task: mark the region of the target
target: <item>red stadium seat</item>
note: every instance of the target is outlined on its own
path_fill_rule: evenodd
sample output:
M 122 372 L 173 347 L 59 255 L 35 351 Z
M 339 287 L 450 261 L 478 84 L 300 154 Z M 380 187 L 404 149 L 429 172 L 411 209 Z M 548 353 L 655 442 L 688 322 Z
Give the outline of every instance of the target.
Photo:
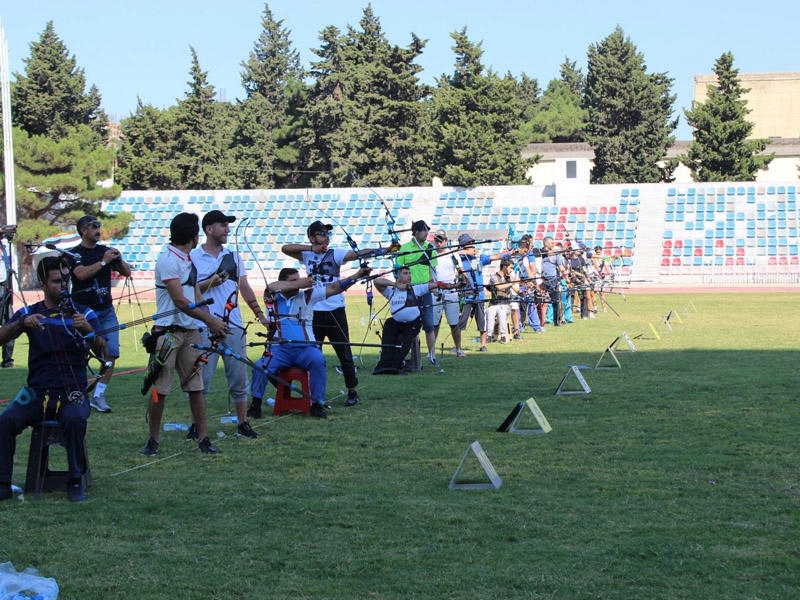
M 669 267 L 671 262 L 669 258 L 663 258 L 661 262 L 661 266 L 664 267 Z
M 599 213 L 602 214 L 607 214 L 608 212 L 608 211 L 607 207 L 603 206 L 602 205 L 599 209 Z
M 724 247 L 724 240 L 720 239 L 717 239 L 715 242 L 715 247 L 721 248 Z
M 745 249 L 741 247 L 735 249 L 736 256 L 745 256 Z
M 777 257 L 773 256 L 769 256 L 771 257 L 768 257 L 768 265 L 772 266 L 776 266 L 777 264 Z
M 683 248 L 683 241 L 681 240 L 675 240 L 673 247 L 676 249 L 680 249 Z
M 617 208 L 616 206 L 613 206 L 609 207 L 609 214 L 617 214 Z
M 681 259 L 677 257 L 676 257 L 672 259 L 672 266 L 680 266 L 681 264 Z
M 672 241 L 670 240 L 664 240 L 663 245 L 664 248 L 672 248 Z
M 726 257 L 725 261 L 725 265 L 728 266 L 732 266 L 734 265 L 734 261 L 733 257 Z
M 700 257 L 703 256 L 703 249 L 700 247 L 698 247 L 694 249 L 693 255 L 696 256 Z
M 667 257 L 671 256 L 671 249 L 669 248 L 664 248 L 662 252 L 662 256 Z

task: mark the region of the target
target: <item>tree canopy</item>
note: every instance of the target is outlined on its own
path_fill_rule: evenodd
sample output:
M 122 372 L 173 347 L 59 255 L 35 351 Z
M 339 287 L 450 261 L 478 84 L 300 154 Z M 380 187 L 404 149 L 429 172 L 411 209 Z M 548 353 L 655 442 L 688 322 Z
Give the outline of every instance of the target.
M 745 118 L 750 111 L 743 96 L 750 90 L 741 86 L 737 70 L 733 65 L 734 56 L 729 52 L 725 52 L 717 59 L 714 67 L 717 83 L 708 87 L 706 100 L 685 111 L 686 120 L 694 129 L 694 139 L 689 146 L 687 153 L 679 158 L 690 168 L 695 181 L 703 182 L 716 181 L 754 181 L 759 170 L 767 168 L 774 155 L 762 155 L 768 140 L 760 139 L 748 139 L 755 126 Z
M 610 35 L 600 42 L 589 47 L 584 103 L 588 115 L 585 138 L 595 151 L 595 162 L 591 176 L 592 183 L 641 183 L 669 181 L 676 164 L 665 160 L 668 148 L 674 143 L 673 133 L 678 123 L 677 117 L 672 118 L 675 96 L 670 93 L 672 81 L 665 73 L 647 73 L 644 57 L 618 26 Z

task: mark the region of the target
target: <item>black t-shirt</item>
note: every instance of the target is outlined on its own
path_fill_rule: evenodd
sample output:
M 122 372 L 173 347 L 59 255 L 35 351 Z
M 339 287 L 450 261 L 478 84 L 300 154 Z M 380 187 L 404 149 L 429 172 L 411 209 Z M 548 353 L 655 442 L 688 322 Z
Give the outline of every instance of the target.
M 101 268 L 93 278 L 82 280 L 72 277 L 72 292 L 76 302 L 89 306 L 94 310 L 111 308 L 113 304 L 110 291 L 112 265 L 107 265 Z M 93 249 L 78 245 L 69 251 L 81 255 L 81 266 L 88 266 L 102 261 L 105 253 L 110 247 L 98 244 Z

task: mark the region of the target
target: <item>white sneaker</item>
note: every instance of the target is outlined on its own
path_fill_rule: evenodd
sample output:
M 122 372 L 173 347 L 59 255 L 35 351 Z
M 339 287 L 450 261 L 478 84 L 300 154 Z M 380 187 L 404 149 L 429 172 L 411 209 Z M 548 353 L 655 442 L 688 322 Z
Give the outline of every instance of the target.
M 104 413 L 111 412 L 111 408 L 107 403 L 104 395 L 93 397 L 90 401 L 90 406 L 99 412 Z

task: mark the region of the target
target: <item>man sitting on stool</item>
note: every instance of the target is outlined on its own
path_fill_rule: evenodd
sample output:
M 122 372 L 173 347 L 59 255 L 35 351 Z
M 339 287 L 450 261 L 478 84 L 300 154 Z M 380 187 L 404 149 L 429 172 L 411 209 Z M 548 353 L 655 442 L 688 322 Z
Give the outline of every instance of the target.
M 63 424 L 68 466 L 68 497 L 72 502 L 86 501 L 86 493 L 81 480 L 87 467 L 84 454 L 87 419 L 91 411 L 86 394 L 87 382 L 86 370 L 88 357 L 83 337 L 100 328 L 96 314 L 89 308 L 73 304 L 70 298 L 62 293 L 69 281 L 69 273 L 58 257 L 44 257 L 37 267 L 37 275 L 44 294 L 44 300 L 18 310 L 9 322 L 0 329 L 0 346 L 26 332 L 29 340 L 27 385 L 0 415 L 0 500 L 12 498 L 11 481 L 16 438 L 26 427 L 38 425 L 46 418 L 56 419 Z M 95 335 L 92 339 L 92 348 L 98 356 L 105 356 L 106 340 Z
M 356 272 L 352 277 L 338 280 L 326 286 L 314 286 L 314 280 L 309 277 L 301 278 L 297 269 L 284 267 L 279 273 L 278 281 L 270 284 L 265 294 L 274 294 L 274 309 L 276 314 L 279 343 L 273 345 L 272 354 L 263 356 L 256 364 L 267 373 L 254 370 L 251 388 L 252 400 L 251 408 L 260 409 L 267 381 L 276 382 L 275 375 L 284 368 L 298 367 L 309 372 L 311 394 L 312 398 L 310 416 L 326 419 L 325 405 L 326 381 L 326 361 L 320 347 L 315 340 L 312 326 L 314 313 L 314 304 L 336 294 L 340 294 L 354 284 L 358 278 L 368 274 L 370 270 L 366 267 Z

